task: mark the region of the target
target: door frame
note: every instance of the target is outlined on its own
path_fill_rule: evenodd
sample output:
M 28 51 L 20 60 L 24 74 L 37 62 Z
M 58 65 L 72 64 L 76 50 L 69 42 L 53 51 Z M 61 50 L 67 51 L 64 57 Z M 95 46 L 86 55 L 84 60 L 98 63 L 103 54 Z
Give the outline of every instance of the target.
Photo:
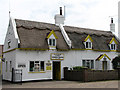
M 106 65 L 106 70 L 107 70 L 107 61 L 106 61 L 102 61 L 102 69 L 105 70 L 105 67 L 104 66 Z M 104 63 L 105 62 L 106 62 L 106 64 Z
M 60 71 L 59 74 L 60 72 L 60 76 L 59 80 L 61 80 L 61 61 L 56 60 L 58 61 L 55 60 L 53 61 L 52 62 L 52 80 L 53 78 L 53 62 L 59 62 L 60 64 Z

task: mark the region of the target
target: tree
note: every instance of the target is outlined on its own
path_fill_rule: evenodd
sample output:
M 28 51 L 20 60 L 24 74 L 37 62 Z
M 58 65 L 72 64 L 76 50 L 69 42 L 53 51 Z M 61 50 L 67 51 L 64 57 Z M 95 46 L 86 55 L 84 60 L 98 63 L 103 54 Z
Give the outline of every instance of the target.
M 117 69 L 118 65 L 119 62 L 120 64 L 120 56 L 115 57 L 112 61 L 113 67 L 115 69 Z

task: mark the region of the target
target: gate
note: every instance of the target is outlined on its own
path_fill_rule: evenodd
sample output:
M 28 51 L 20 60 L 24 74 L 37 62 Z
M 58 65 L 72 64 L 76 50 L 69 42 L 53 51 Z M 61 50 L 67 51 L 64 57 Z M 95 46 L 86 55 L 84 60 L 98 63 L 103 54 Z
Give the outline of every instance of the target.
M 22 82 L 22 69 L 12 69 L 12 82 Z

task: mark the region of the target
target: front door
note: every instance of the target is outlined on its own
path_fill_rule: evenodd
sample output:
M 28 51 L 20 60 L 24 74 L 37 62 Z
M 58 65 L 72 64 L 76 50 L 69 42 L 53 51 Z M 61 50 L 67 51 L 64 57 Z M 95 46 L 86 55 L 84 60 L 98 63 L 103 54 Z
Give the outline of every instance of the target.
M 107 70 L 107 61 L 103 61 L 103 65 L 102 63 L 103 66 L 103 70 Z
M 59 61 L 53 61 L 53 80 L 61 80 L 61 62 Z

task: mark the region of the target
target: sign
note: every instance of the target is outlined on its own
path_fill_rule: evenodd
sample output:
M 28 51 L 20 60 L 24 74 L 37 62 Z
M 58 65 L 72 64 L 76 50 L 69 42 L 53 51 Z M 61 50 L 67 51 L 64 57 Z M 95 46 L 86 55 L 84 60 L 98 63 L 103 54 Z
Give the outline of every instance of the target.
M 51 53 L 51 60 L 64 60 L 64 54 L 60 53 Z
M 51 63 L 47 62 L 49 63 L 46 63 L 46 70 L 52 70 L 52 68 Z
M 22 68 L 20 67 L 24 68 L 27 66 L 24 64 L 18 64 L 18 68 Z

